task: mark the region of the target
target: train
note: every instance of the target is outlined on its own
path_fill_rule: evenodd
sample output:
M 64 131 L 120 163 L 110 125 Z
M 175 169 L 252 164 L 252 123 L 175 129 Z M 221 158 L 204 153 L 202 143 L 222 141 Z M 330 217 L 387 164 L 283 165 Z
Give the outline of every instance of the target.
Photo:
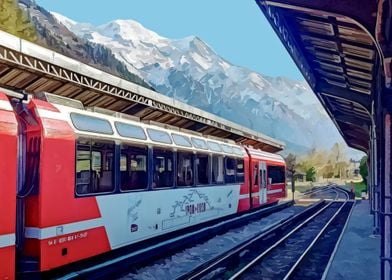
M 169 234 L 189 227 L 251 210 L 286 197 L 285 161 L 280 155 L 242 146 L 226 140 L 206 136 L 199 133 L 162 125 L 152 122 L 143 122 L 131 116 L 97 109 L 85 109 L 81 102 L 46 93 L 26 95 L 22 98 L 10 91 L 0 90 L 0 175 L 0 279 L 15 279 L 16 269 L 44 273 L 165 234 Z M 27 268 L 19 264 L 27 261 Z

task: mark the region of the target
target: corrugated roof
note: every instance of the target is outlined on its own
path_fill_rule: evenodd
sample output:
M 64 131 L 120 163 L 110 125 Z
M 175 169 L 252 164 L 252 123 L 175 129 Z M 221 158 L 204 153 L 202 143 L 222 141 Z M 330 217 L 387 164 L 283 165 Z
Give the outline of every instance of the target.
M 380 61 L 381 46 L 375 39 L 375 33 L 377 22 L 377 1 L 351 1 L 347 0 L 333 1 L 276 0 L 270 1 L 256 0 L 260 8 L 272 26 L 317 96 L 336 125 L 343 137 L 350 146 L 365 151 L 369 151 L 369 142 L 370 128 L 372 124 L 372 104 L 375 94 Z M 387 81 L 390 73 L 386 72 Z

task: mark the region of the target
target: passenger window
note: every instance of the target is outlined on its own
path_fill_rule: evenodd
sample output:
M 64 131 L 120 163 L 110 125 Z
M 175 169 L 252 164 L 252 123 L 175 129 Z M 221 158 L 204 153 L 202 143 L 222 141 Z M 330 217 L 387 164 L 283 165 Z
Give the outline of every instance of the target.
M 212 182 L 215 183 L 223 183 L 224 181 L 224 160 L 223 156 L 215 155 L 212 158 Z
M 242 159 L 237 159 L 237 163 L 236 178 L 236 182 L 239 183 L 243 183 L 244 181 L 244 160 Z
M 269 178 L 271 178 L 271 184 L 284 183 L 285 181 L 285 167 L 281 166 L 267 166 L 267 173 Z
M 259 174 L 258 170 L 258 166 L 256 165 L 254 165 L 254 173 L 253 171 L 254 177 L 254 184 L 252 185 L 259 185 L 259 182 L 258 175 L 259 177 L 258 172 Z
M 178 152 L 177 155 L 177 186 L 192 186 L 193 184 L 193 154 L 188 152 L 189 153 L 183 152 Z
M 169 150 L 159 149 L 153 149 L 153 183 L 152 188 L 167 188 L 173 186 L 173 180 L 174 176 L 173 169 L 173 152 Z
M 143 128 L 135 125 L 119 122 L 115 122 L 115 126 L 119 135 L 123 137 L 136 138 L 134 139 L 146 140 L 147 138 Z
M 206 142 L 205 141 L 205 140 L 197 138 L 191 137 L 191 140 L 193 144 L 196 148 L 201 149 L 208 150 L 208 147 Z
M 195 180 L 196 178 L 196 184 L 199 185 L 205 185 L 209 184 L 210 172 L 209 155 L 198 154 L 197 153 L 195 162 L 196 166 L 197 174 Z
M 172 137 L 175 143 L 175 144 L 186 147 L 192 147 L 192 146 L 191 142 L 187 136 L 180 135 L 178 134 L 172 133 Z
M 225 161 L 225 183 L 235 183 L 236 179 L 236 166 L 237 164 L 236 159 L 231 158 L 227 157 Z
M 209 141 L 207 141 L 208 143 L 209 148 L 213 151 L 220 152 L 222 151 L 221 145 L 215 142 Z
M 112 143 L 89 140 L 78 140 L 77 144 L 76 159 L 76 194 L 81 195 L 101 193 L 114 191 L 114 177 L 113 168 L 114 164 L 113 160 L 114 148 L 114 144 Z
M 94 117 L 86 115 L 84 115 L 76 113 L 71 113 L 70 115 L 72 123 L 78 130 L 83 131 L 98 133 L 113 135 L 113 130 L 111 125 L 109 121 L 104 119 Z
M 127 171 L 127 164 L 128 166 L 127 159 L 127 155 L 122 154 L 120 158 L 120 172 L 125 171 Z
M 125 191 L 138 190 L 146 189 L 148 180 L 147 165 L 147 155 L 148 151 L 147 147 L 134 147 L 124 144 L 121 147 L 120 170 L 121 177 L 120 178 L 120 182 L 121 190 Z
M 233 148 L 230 146 L 224 144 L 220 145 L 222 146 L 224 152 L 227 153 L 232 154 L 233 152 Z
M 165 143 L 168 144 L 172 144 L 172 141 L 170 136 L 167 132 L 150 128 L 147 128 L 147 132 L 150 137 L 151 140 L 155 142 Z

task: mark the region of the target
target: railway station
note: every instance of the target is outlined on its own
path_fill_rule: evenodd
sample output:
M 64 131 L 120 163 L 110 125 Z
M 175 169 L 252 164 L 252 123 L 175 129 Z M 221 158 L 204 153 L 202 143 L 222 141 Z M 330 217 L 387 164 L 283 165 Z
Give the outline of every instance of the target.
M 260 275 L 277 279 L 307 279 L 315 272 L 320 279 L 335 279 L 339 277 L 366 277 L 360 274 L 340 273 L 346 267 L 364 261 L 360 250 L 369 250 L 368 264 L 381 266 L 381 279 L 392 279 L 391 202 L 392 58 L 391 35 L 392 2 L 388 0 L 372 1 L 354 1 L 256 0 L 261 16 L 265 16 L 348 145 L 366 153 L 369 159 L 369 206 L 366 201 L 355 203 L 352 192 L 334 184 L 311 190 L 302 196 L 312 202 L 304 206 L 282 198 L 287 196 L 285 161 L 278 153 L 285 149 L 285 143 L 95 68 L 0 30 L 0 125 L 1 153 L 9 160 L 0 166 L 0 171 L 12 175 L 0 185 L 0 208 L 6 215 L 0 218 L 0 258 L 7 261 L 7 267 L 0 267 L 0 279 L 29 278 L 34 277 L 70 279 L 132 276 L 136 272 L 147 277 L 164 277 L 156 272 L 156 267 L 165 264 L 170 268 L 176 258 L 187 260 L 163 276 L 172 279 L 199 279 L 207 274 L 224 279 L 245 279 Z M 271 269 L 278 265 L 275 248 L 280 248 L 293 263 L 279 271 Z M 318 252 L 325 255 L 325 260 L 311 272 L 307 271 Z M 212 250 L 209 258 L 195 260 L 194 253 Z M 286 245 L 304 241 L 307 245 L 290 251 Z M 345 263 L 353 246 L 357 256 Z M 363 238 L 355 241 L 351 237 L 359 232 Z M 261 260 L 267 264 L 258 268 L 254 266 Z M 377 236 L 381 236 L 381 246 L 374 250 L 378 243 Z M 318 232 L 311 232 L 310 227 L 318 227 Z M 244 234 L 244 240 L 238 240 L 239 233 Z M 134 262 L 137 268 L 128 269 Z

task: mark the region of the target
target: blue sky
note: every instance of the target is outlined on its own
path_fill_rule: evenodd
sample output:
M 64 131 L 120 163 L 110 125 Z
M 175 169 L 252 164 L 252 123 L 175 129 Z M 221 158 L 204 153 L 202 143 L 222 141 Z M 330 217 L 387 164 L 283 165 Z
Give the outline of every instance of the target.
M 79 22 L 87 22 L 97 25 L 105 23 L 115 19 L 134 19 L 146 27 L 165 37 L 178 39 L 191 35 L 197 35 L 206 42 L 219 54 L 232 63 L 249 68 L 263 74 L 271 76 L 286 76 L 293 79 L 303 80 L 302 76 L 292 60 L 259 9 L 254 0 L 200 0 L 196 1 L 182 0 L 168 0 L 164 1 L 150 0 L 112 0 L 108 1 L 86 0 L 35 0 L 38 4 L 50 11 L 58 12 Z

